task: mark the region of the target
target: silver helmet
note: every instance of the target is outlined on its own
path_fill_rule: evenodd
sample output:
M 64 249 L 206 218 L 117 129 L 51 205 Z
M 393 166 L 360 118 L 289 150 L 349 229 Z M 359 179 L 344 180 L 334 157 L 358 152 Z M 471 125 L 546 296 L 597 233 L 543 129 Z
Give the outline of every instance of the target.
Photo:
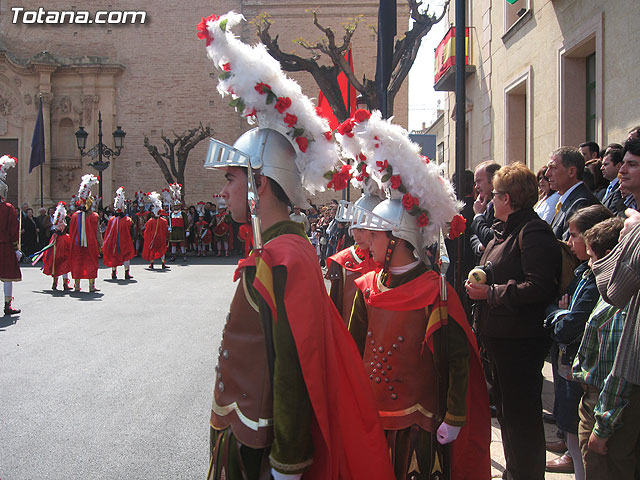
M 308 208 L 309 206 L 302 189 L 301 180 L 301 174 L 296 163 L 296 151 L 287 137 L 281 133 L 271 128 L 254 128 L 241 135 L 235 142 L 233 147 L 211 138 L 204 168 L 216 168 L 232 166 L 239 167 L 249 167 L 261 174 L 274 180 L 283 190 L 291 202 L 304 208 Z
M 367 211 L 368 212 L 372 212 L 375 207 L 381 202 L 381 198 L 370 193 L 364 193 L 359 199 L 352 203 L 344 200 L 340 201 L 340 203 L 335 217 L 337 221 L 350 223 L 349 230 L 350 234 L 353 228 L 360 228 L 355 225 L 355 217 L 357 212 Z
M 426 254 L 424 242 L 424 237 L 418 224 L 417 217 L 410 214 L 404 207 L 401 199 L 386 199 L 378 204 L 371 212 L 359 207 L 354 208 L 354 218 L 352 227 L 375 231 L 391 231 L 392 235 L 408 242 L 414 247 L 415 253 L 424 264 L 429 264 Z

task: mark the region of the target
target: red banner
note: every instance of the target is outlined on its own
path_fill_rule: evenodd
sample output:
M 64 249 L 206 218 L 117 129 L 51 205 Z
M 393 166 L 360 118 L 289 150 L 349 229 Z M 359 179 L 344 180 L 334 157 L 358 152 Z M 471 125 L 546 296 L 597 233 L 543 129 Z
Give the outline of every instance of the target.
M 435 74 L 434 83 L 437 83 L 440 78 L 454 65 L 456 64 L 455 49 L 455 27 L 451 27 L 443 39 L 437 47 L 435 51 Z M 469 52 L 469 28 L 465 28 L 465 65 L 470 65 Z

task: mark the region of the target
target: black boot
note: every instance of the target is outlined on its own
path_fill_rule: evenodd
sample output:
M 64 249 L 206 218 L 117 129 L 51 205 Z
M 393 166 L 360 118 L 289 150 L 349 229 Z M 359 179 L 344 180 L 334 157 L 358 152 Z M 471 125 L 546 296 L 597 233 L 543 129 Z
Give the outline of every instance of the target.
M 117 280 L 117 272 L 114 270 L 112 270 L 112 274 L 111 276 L 112 280 Z
M 12 300 L 8 301 L 5 301 L 4 306 L 4 314 L 7 315 L 12 315 L 20 313 L 21 311 L 20 309 L 16 309 L 12 308 L 11 303 L 12 305 Z
M 129 269 L 126 269 L 125 272 L 125 277 L 124 275 L 125 280 L 128 280 L 133 279 L 133 276 L 130 275 L 130 273 Z

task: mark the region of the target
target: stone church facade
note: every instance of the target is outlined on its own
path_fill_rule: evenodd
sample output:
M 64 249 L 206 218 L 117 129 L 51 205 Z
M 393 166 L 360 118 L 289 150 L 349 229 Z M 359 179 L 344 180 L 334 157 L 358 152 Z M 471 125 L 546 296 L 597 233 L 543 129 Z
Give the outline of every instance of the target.
M 28 173 L 32 138 L 40 100 L 43 105 L 45 130 L 46 158 L 43 170 L 43 204 L 48 207 L 60 200 L 69 201 L 76 192 L 82 175 L 96 172 L 89 164 L 94 159 L 80 156 L 73 133 L 82 125 L 88 133 L 87 148 L 98 143 L 98 112 L 102 115 L 103 143 L 113 148 L 112 132 L 119 126 L 127 133 L 121 155 L 110 159 L 111 165 L 102 175 L 105 204 L 109 203 L 116 189 L 122 184 L 131 198 L 136 191 L 162 190 L 167 184 L 158 166 L 142 144 L 145 135 L 162 151 L 161 134 L 182 133 L 201 124 L 211 126 L 215 138 L 230 143 L 249 127 L 216 91 L 218 73 L 206 55 L 204 43 L 196 37 L 196 26 L 202 17 L 234 10 L 244 14 L 249 22 L 264 11 L 273 19 L 272 34 L 278 34 L 282 50 L 309 55 L 291 42 L 296 38 L 319 39 L 322 33 L 313 25 L 308 5 L 295 1 L 244 0 L 194 0 L 188 4 L 141 0 L 134 8 L 146 12 L 145 22 L 133 24 L 39 24 L 13 21 L 15 14 L 7 0 L 0 0 L 0 153 L 14 155 L 19 159 L 19 167 L 10 172 L 10 201 L 40 206 L 40 168 Z M 364 16 L 353 40 L 354 69 L 358 77 L 375 75 L 376 35 L 368 25 L 376 25 L 378 1 L 344 1 L 320 2 L 315 5 L 321 22 L 339 32 L 341 23 L 358 15 Z M 224 180 L 222 174 L 202 169 L 208 143 L 205 139 L 190 153 L 185 175 L 186 202 L 208 201 L 221 190 Z M 124 4 L 108 5 L 92 0 L 72 8 L 68 2 L 52 0 L 44 7 L 49 11 L 71 9 L 93 11 L 127 8 Z M 396 121 L 406 126 L 408 105 L 406 86 L 395 99 Z M 318 88 L 309 74 L 293 74 L 309 97 L 317 98 Z M 406 30 L 408 7 L 402 0 L 398 4 L 399 34 Z M 247 42 L 256 43 L 255 27 L 249 23 L 236 32 Z M 24 11 L 37 11 L 42 3 L 26 0 L 20 4 Z M 341 194 L 326 193 L 313 200 L 322 203 Z

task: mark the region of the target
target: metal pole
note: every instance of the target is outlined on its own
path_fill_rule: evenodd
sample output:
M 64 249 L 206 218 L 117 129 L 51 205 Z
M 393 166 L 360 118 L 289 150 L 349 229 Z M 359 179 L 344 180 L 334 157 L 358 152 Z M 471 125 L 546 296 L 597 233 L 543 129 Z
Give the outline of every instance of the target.
M 101 113 L 99 110 L 98 127 L 98 134 L 99 138 L 98 147 L 99 158 L 98 163 L 101 167 L 103 162 L 102 157 L 103 152 L 102 133 L 102 124 Z M 103 197 L 103 189 L 102 185 L 103 181 L 102 175 L 103 169 L 98 169 L 101 176 L 99 183 L 99 195 L 100 199 L 99 203 L 99 207 L 102 207 Z
M 456 70 L 455 87 L 456 109 L 455 142 L 455 167 L 458 200 L 464 201 L 464 172 L 466 164 L 466 60 L 466 42 L 465 33 L 466 29 L 465 8 L 465 0 L 456 0 L 455 5 L 455 48 Z M 455 290 L 460 293 L 462 286 L 461 271 L 463 248 L 463 238 L 458 238 L 457 243 Z

